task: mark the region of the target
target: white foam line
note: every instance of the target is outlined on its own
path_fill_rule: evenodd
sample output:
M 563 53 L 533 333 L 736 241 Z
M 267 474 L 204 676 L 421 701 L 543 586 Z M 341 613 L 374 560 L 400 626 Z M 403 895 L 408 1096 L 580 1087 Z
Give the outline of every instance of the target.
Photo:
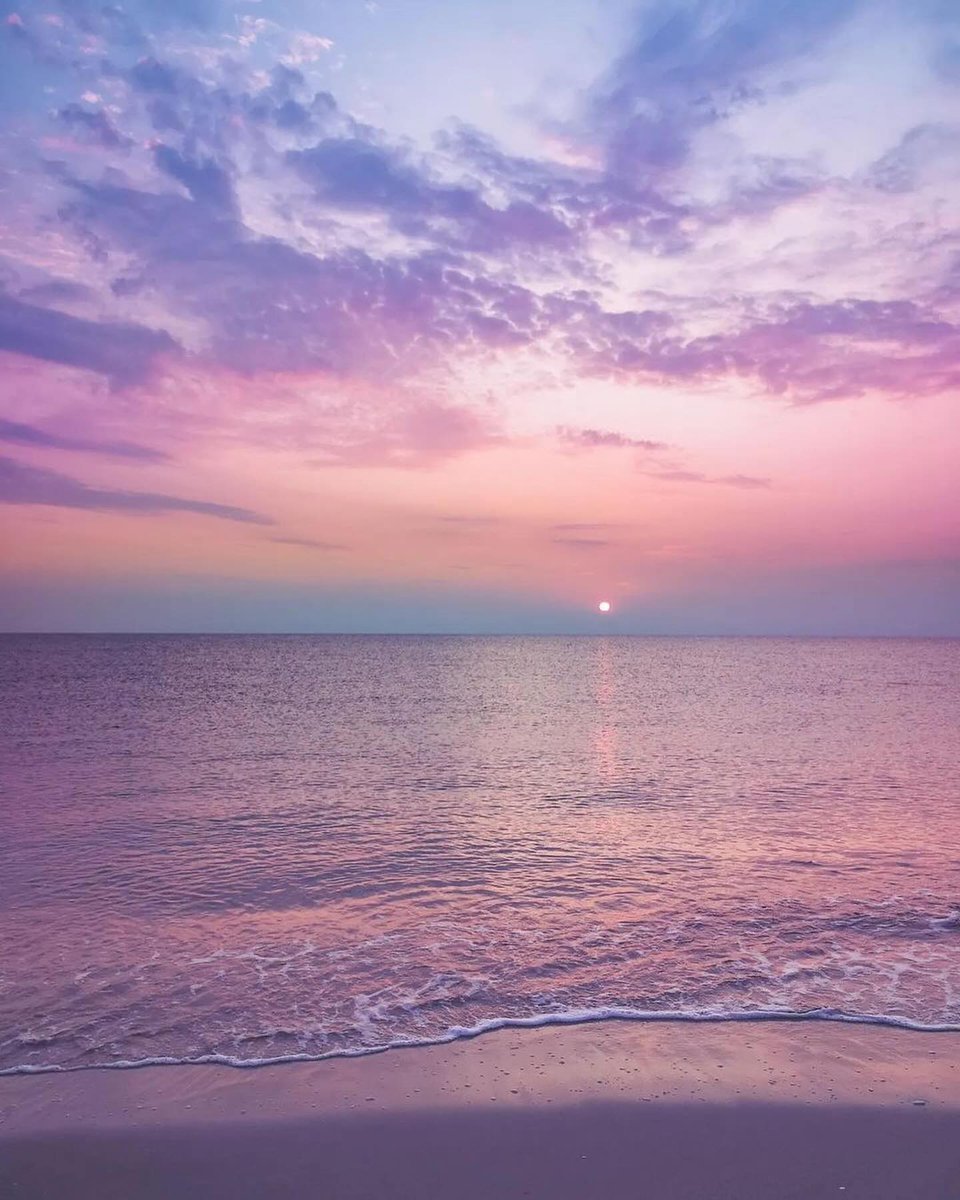
M 96 1070 L 137 1069 L 153 1066 L 221 1065 L 241 1069 L 252 1069 L 286 1063 L 326 1061 L 332 1059 L 361 1057 L 400 1049 L 423 1048 L 471 1039 L 496 1030 L 532 1028 L 560 1025 L 575 1025 L 606 1021 L 709 1023 L 750 1022 L 799 1022 L 816 1021 L 883 1026 L 925 1033 L 960 1033 L 960 1023 L 926 1023 L 890 1014 L 860 1014 L 825 1008 L 805 1010 L 772 1009 L 743 1011 L 706 1010 L 694 1011 L 655 1010 L 609 1007 L 598 1009 L 571 1010 L 534 1016 L 489 1018 L 472 1026 L 454 1027 L 434 1038 L 399 1039 L 376 1045 L 355 1047 L 315 1054 L 307 1053 L 250 1059 L 221 1054 L 209 1054 L 192 1057 L 160 1056 L 103 1063 L 68 1065 L 38 1065 L 26 1064 L 0 1069 L 0 1077 Z

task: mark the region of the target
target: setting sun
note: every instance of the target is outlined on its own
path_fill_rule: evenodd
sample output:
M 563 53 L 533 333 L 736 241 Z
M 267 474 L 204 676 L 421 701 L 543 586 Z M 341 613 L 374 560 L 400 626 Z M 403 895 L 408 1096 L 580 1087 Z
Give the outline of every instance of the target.
M 604 600 L 598 604 L 598 608 L 601 613 L 608 613 L 611 609 L 611 605 L 609 601 Z

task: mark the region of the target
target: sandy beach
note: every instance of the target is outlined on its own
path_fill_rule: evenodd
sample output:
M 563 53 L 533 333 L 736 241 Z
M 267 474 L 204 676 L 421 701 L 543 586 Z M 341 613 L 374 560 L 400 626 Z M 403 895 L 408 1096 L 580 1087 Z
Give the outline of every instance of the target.
M 649 1197 L 658 1200 L 804 1200 L 839 1196 L 869 1200 L 950 1200 L 960 1194 L 960 1035 L 823 1023 L 645 1024 L 605 1022 L 580 1026 L 501 1031 L 468 1041 L 355 1058 L 241 1070 L 210 1065 L 79 1072 L 0 1078 L 0 1195 L 21 1198 L 299 1197 L 428 1199 L 432 1197 Z

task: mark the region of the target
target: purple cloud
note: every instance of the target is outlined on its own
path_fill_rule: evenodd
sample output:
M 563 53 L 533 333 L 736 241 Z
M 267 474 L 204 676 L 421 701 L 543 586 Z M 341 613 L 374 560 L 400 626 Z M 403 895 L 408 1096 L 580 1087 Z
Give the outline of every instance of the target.
M 347 551 L 350 547 L 344 544 L 328 542 L 320 540 L 292 537 L 270 537 L 269 541 L 276 544 L 327 552 Z
M 448 515 L 441 515 L 435 519 L 443 523 L 473 527 L 496 525 L 503 522 L 503 518 L 498 516 Z
M 350 137 L 361 127 L 339 108 L 330 92 L 310 90 L 301 72 L 283 64 L 276 64 L 270 73 L 268 85 L 253 91 L 235 87 L 211 87 L 185 69 L 148 56 L 134 63 L 124 74 L 135 95 L 144 99 L 146 118 L 155 131 L 166 136 L 175 133 L 186 135 L 194 150 L 204 145 L 209 153 L 224 154 L 242 130 L 248 137 L 251 129 L 276 130 L 300 136 L 334 133 Z
M 633 44 L 613 65 L 594 91 L 590 115 L 591 127 L 605 139 L 610 169 L 615 174 L 629 177 L 669 172 L 687 160 L 695 134 L 725 117 L 736 108 L 763 98 L 764 74 L 812 54 L 858 10 L 862 0 L 808 0 L 800 5 L 788 0 L 735 0 L 721 7 L 705 0 L 652 6 L 644 9 Z
M 184 156 L 169 146 L 161 144 L 154 148 L 154 159 L 161 171 L 181 183 L 198 204 L 209 204 L 223 211 L 229 211 L 233 206 L 233 190 L 228 172 L 211 158 L 192 160 Z
M 500 441 L 495 419 L 453 399 L 437 401 L 436 378 L 464 359 L 489 359 L 518 350 L 542 351 L 563 374 L 665 382 L 735 378 L 800 404 L 876 390 L 899 395 L 954 386 L 957 376 L 957 331 L 918 303 L 851 299 L 819 305 L 803 298 L 774 304 L 733 299 L 724 329 L 703 336 L 697 301 L 606 302 L 609 269 L 590 239 L 610 238 L 607 256 L 639 248 L 660 257 L 688 254 L 703 232 L 735 217 L 759 216 L 823 187 L 821 176 L 783 157 L 750 160 L 754 169 L 722 202 L 695 203 L 668 178 L 698 134 L 743 104 L 758 102 L 858 10 L 856 0 L 802 5 L 735 0 L 721 10 L 703 3 L 670 4 L 644 16 L 632 44 L 591 92 L 586 131 L 607 157 L 588 166 L 508 154 L 479 132 L 462 126 L 440 137 L 436 153 L 420 154 L 341 110 L 330 93 L 313 90 L 302 73 L 280 63 L 258 81 L 238 63 L 159 59 L 161 42 L 118 30 L 120 18 L 92 6 L 70 14 L 110 33 L 112 59 L 102 68 L 123 101 L 110 107 L 111 129 L 132 144 L 103 175 L 81 163 L 49 170 L 69 196 L 57 215 L 62 227 L 92 252 L 117 297 L 170 315 L 170 329 L 191 328 L 191 366 L 253 380 L 310 374 L 349 387 L 334 416 L 317 406 L 297 420 L 304 444 L 324 463 L 422 465 Z M 0 347 L 100 371 L 117 387 L 141 381 L 177 344 L 160 329 L 83 320 L 55 310 L 24 306 L 12 333 L 0 326 Z M 662 444 L 595 429 L 566 429 L 559 436 L 571 446 L 664 450 Z M 251 173 L 282 200 L 255 214 L 241 205 L 234 184 Z M 93 128 L 92 102 L 60 109 L 64 120 Z M 264 236 L 258 229 L 288 230 L 287 218 L 310 236 Z M 900 155 L 925 154 L 929 136 L 917 134 Z M 138 30 L 150 14 L 137 7 L 131 20 Z M 899 176 L 889 163 L 874 180 Z
M 351 376 L 395 375 L 423 360 L 425 354 L 466 348 L 471 342 L 488 346 L 524 343 L 533 331 L 515 326 L 524 289 L 491 283 L 457 269 L 456 261 L 440 253 L 378 259 L 360 250 L 335 252 L 320 258 L 278 240 L 254 237 L 229 215 L 184 197 L 123 187 L 77 183 L 79 198 L 66 210 L 70 220 L 93 237 L 108 237 L 139 260 L 139 268 L 115 285 L 126 293 L 158 288 L 181 310 L 189 310 L 209 329 L 212 356 L 248 373 L 318 370 Z
M 602 376 L 696 381 L 737 375 L 753 381 L 773 395 L 783 395 L 797 403 L 811 403 L 860 395 L 872 390 L 896 396 L 942 392 L 960 383 L 960 328 L 912 300 L 880 301 L 851 298 L 818 304 L 803 300 L 773 306 L 766 317 L 749 321 L 726 332 L 686 339 L 680 330 L 640 324 L 635 331 L 623 326 L 611 337 L 611 314 L 596 314 L 587 334 L 571 345 L 582 371 Z
M 120 135 L 111 121 L 102 109 L 88 109 L 74 102 L 62 108 L 57 115 L 63 123 L 106 149 L 117 149 L 130 144 L 130 139 Z
M 805 403 L 857 396 L 872 390 L 893 395 L 916 395 L 943 391 L 960 384 L 960 328 L 912 301 L 876 301 L 853 298 L 829 303 L 798 302 L 771 313 L 770 317 L 734 332 L 689 343 L 677 357 L 694 374 L 739 374 L 756 378 L 768 391 Z
M 907 131 L 896 145 L 882 155 L 871 167 L 867 174 L 867 181 L 880 190 L 892 193 L 902 193 L 914 190 L 927 171 L 933 166 L 956 159 L 960 150 L 960 124 L 928 123 L 913 127 Z
M 673 469 L 643 471 L 650 477 L 667 482 L 709 484 L 715 484 L 751 490 L 769 488 L 772 482 L 769 478 L 752 476 L 743 474 L 734 474 L 723 476 L 711 476 L 701 472 L 677 468 Z
M 592 550 L 611 546 L 615 544 L 611 540 L 583 537 L 555 537 L 551 539 L 553 544 L 578 549 Z
M 562 533 L 573 532 L 597 532 L 614 529 L 622 528 L 621 524 L 608 522 L 564 522 L 553 524 L 551 527 L 554 531 Z
M 556 431 L 561 440 L 569 444 L 586 448 L 635 448 L 652 452 L 667 449 L 669 444 L 653 440 L 633 438 L 616 432 L 593 429 L 576 429 L 560 425 Z
M 783 304 L 726 332 L 688 339 L 668 312 L 649 309 L 609 311 L 583 289 L 536 292 L 444 249 L 378 258 L 357 248 L 315 256 L 278 240 L 253 237 L 227 209 L 227 191 L 213 184 L 203 201 L 108 184 L 74 183 L 80 197 L 64 212 L 88 237 L 107 237 L 140 260 L 139 269 L 114 284 L 119 294 L 158 289 L 181 310 L 190 310 L 209 331 L 209 354 L 244 373 L 326 371 L 348 378 L 386 379 L 408 376 L 451 357 L 550 344 L 584 375 L 671 380 L 744 376 L 773 393 L 807 403 L 875 389 L 895 394 L 953 386 L 958 370 L 957 328 L 914 302 L 852 299 L 816 304 L 805 300 Z M 906 351 L 891 358 L 891 343 Z
M 14 505 L 35 505 L 77 509 L 149 514 L 188 512 L 242 523 L 273 524 L 271 519 L 246 508 L 188 499 L 159 493 L 94 488 L 64 474 L 27 465 L 6 457 L 0 457 L 0 503 Z
M 425 234 L 438 223 L 443 227 L 447 243 L 475 250 L 495 251 L 515 243 L 534 246 L 567 241 L 571 229 L 548 206 L 532 204 L 525 200 L 512 200 L 502 207 L 495 207 L 486 202 L 474 187 L 438 183 L 431 179 L 423 167 L 411 163 L 400 151 L 358 137 L 326 139 L 303 151 L 291 151 L 287 156 L 296 171 L 313 186 L 316 197 L 325 205 L 348 210 L 379 210 L 389 215 L 400 230 L 409 234 Z
M 694 213 L 689 203 L 672 198 L 646 181 L 627 180 L 596 169 L 577 169 L 504 153 L 493 141 L 474 129 L 462 127 L 453 133 L 440 136 L 439 143 L 456 161 L 471 169 L 492 187 L 557 215 L 580 239 L 594 231 L 619 231 L 625 233 L 633 247 L 654 249 L 662 253 L 678 253 L 690 247 L 690 237 L 681 227 Z
M 33 426 L 0 418 L 0 440 L 21 445 L 80 452 L 153 463 L 166 461 L 170 458 L 166 453 L 140 444 L 121 440 L 101 440 L 60 434 Z
M 97 300 L 97 292 L 88 286 L 71 280 L 52 278 L 24 288 L 18 292 L 17 299 L 43 306 L 50 305 L 54 307 L 60 304 L 85 303 Z
M 175 352 L 178 346 L 167 332 L 129 323 L 89 321 L 55 310 L 25 303 L 8 295 L 0 294 L 0 349 L 35 358 L 91 370 L 109 378 L 118 385 L 138 382 L 147 376 L 158 356 Z
M 710 482 L 746 489 L 766 489 L 772 485 L 772 481 L 766 477 L 760 477 L 741 474 L 733 474 L 725 476 L 715 477 Z

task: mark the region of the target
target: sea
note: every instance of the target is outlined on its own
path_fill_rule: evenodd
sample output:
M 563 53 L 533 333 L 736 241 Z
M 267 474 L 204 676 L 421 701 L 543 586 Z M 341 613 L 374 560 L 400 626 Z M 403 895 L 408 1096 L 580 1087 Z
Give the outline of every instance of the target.
M 0 637 L 0 1071 L 13 1073 L 157 1063 L 220 1062 L 242 1067 L 470 1038 L 492 1028 L 599 1020 L 841 1020 L 960 1030 L 960 640 L 612 637 L 148 636 L 9 636 Z

